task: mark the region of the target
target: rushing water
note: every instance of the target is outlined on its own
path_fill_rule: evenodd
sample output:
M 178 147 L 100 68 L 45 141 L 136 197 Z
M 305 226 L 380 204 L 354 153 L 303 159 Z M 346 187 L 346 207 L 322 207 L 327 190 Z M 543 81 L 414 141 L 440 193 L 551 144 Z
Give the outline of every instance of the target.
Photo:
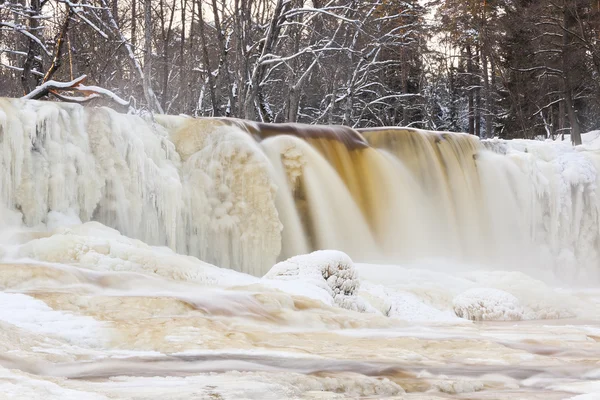
M 0 100 L 0 398 L 47 399 L 151 399 L 418 398 L 569 398 L 581 393 L 589 400 L 600 391 L 600 289 L 600 259 L 600 200 L 596 195 L 600 157 L 594 134 L 588 134 L 588 144 L 574 149 L 569 144 L 527 141 L 481 141 L 469 135 L 392 128 L 359 130 L 346 128 L 264 124 L 228 119 L 194 119 L 182 116 L 141 117 L 75 105 L 8 99 Z M 278 262 L 319 249 L 337 249 L 347 254 L 329 251 Z

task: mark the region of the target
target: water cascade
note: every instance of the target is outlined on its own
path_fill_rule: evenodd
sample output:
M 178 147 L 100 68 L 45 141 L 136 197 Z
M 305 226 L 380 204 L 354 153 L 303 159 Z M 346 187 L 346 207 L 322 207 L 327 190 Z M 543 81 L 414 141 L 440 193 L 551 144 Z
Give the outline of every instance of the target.
M 67 221 L 97 221 L 150 244 L 168 247 L 211 263 L 262 276 L 277 260 L 315 249 L 333 248 L 349 253 L 355 260 L 394 264 L 435 257 L 505 269 L 524 270 L 539 277 L 573 280 L 600 280 L 600 239 L 599 200 L 596 195 L 600 157 L 592 145 L 573 149 L 569 144 L 526 141 L 481 141 L 470 135 L 399 128 L 360 129 L 306 126 L 295 124 L 272 125 L 231 119 L 124 115 L 105 108 L 86 108 L 76 105 L 0 98 L 0 225 L 19 222 L 28 226 L 50 226 Z

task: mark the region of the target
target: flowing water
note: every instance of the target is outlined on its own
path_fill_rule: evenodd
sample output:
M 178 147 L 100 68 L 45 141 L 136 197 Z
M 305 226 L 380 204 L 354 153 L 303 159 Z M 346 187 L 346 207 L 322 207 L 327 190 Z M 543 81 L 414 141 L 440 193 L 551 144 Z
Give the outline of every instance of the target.
M 194 119 L 183 116 L 137 116 L 75 105 L 0 99 L 0 398 L 47 399 L 253 399 L 416 398 L 525 399 L 600 398 L 600 201 L 596 191 L 600 176 L 600 148 L 596 133 L 587 134 L 585 146 L 535 141 L 483 141 L 469 135 L 398 128 L 363 129 L 265 124 L 229 119 Z M 337 250 L 290 258 L 324 248 Z

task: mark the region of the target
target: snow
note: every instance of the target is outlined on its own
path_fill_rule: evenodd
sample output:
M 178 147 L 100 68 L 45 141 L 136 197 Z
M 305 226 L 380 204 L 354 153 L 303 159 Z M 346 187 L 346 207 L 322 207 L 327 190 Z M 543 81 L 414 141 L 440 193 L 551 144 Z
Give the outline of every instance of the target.
M 90 222 L 83 224 L 58 229 L 52 236 L 32 240 L 18 247 L 16 257 L 34 259 L 51 263 L 60 263 L 97 271 L 124 271 L 141 273 L 153 276 L 158 276 L 178 281 L 190 281 L 207 285 L 228 285 L 249 283 L 256 282 L 255 278 L 230 270 L 218 268 L 192 257 L 178 255 L 170 249 L 149 246 L 142 242 L 120 235 L 118 231 L 104 226 L 96 222 Z
M 59 214 L 72 221 L 65 224 L 95 220 L 120 231 L 123 235 L 199 258 L 209 263 L 261 276 L 279 259 L 310 251 L 310 247 L 343 250 L 355 260 L 394 264 L 434 257 L 450 260 L 456 265 L 474 264 L 491 269 L 513 269 L 553 284 L 563 282 L 583 284 L 600 281 L 598 248 L 600 217 L 596 192 L 600 159 L 590 146 L 597 142 L 598 132 L 585 134 L 586 145 L 574 148 L 567 143 L 517 140 L 509 142 L 495 140 L 482 143 L 465 135 L 448 135 L 439 151 L 434 148 L 439 133 L 412 130 L 399 135 L 408 135 L 408 155 L 384 143 L 356 154 L 333 141 L 313 143 L 287 134 L 256 142 L 257 124 L 221 119 L 195 119 L 184 117 L 122 115 L 107 109 L 88 109 L 75 105 L 4 99 L 0 101 L 0 126 L 10 139 L 0 142 L 1 188 L 2 218 L 31 227 L 42 224 L 52 230 L 62 223 Z M 483 150 L 484 146 L 503 154 Z
M 39 38 L 30 32 L 28 28 L 20 24 L 15 24 L 4 20 L 0 21 L 0 25 L 5 27 L 10 28 L 24 35 L 37 44 L 47 55 L 51 57 L 52 53 Z
M 584 394 L 572 397 L 571 397 L 567 400 L 599 400 L 600 398 L 600 393 L 590 393 L 588 394 Z
M 479 158 L 485 182 L 489 182 L 490 213 L 498 218 L 496 224 L 501 225 L 503 220 L 515 218 L 515 227 L 498 236 L 497 240 L 506 241 L 504 253 L 515 255 L 510 264 L 523 264 L 522 271 L 531 274 L 537 268 L 540 272 L 537 277 L 549 281 L 577 283 L 584 285 L 588 282 L 599 280 L 598 270 L 594 267 L 600 259 L 596 244 L 598 240 L 598 200 L 596 192 L 599 176 L 597 172 L 600 166 L 599 160 L 593 146 L 597 141 L 597 133 L 584 134 L 586 144 L 574 148 L 569 141 L 562 142 L 523 140 L 500 141 L 496 140 L 485 142 L 486 147 L 504 156 L 487 156 Z M 518 240 L 509 240 L 509 232 L 519 236 Z
M 558 390 L 567 392 L 572 393 L 579 393 L 587 395 L 587 397 L 583 397 L 583 399 L 597 399 L 600 392 L 600 381 L 596 380 L 591 380 L 589 381 L 578 382 L 562 383 L 552 385 L 552 390 Z
M 86 109 L 73 105 L 0 99 L 0 351 L 0 392 L 16 398 L 163 399 L 204 398 L 251 399 L 391 397 L 410 392 L 413 398 L 480 392 L 482 397 L 561 395 L 565 392 L 591 397 L 597 392 L 600 291 L 578 288 L 598 283 L 600 209 L 597 196 L 600 160 L 594 149 L 600 133 L 585 135 L 585 144 L 574 149 L 567 143 L 522 141 L 481 143 L 465 135 L 404 131 L 405 146 L 414 159 L 386 146 L 349 150 L 338 141 L 309 136 L 306 141 L 286 134 L 256 142 L 257 125 L 240 121 L 181 117 L 121 115 L 107 109 Z M 334 249 L 308 253 L 311 247 Z
M 442 260 L 425 260 L 417 263 L 402 265 L 387 265 L 355 264 L 363 281 L 368 282 L 361 286 L 370 303 L 385 314 L 394 302 L 399 301 L 399 309 L 405 309 L 396 316 L 403 319 L 441 321 L 455 318 L 455 299 L 464 293 L 481 291 L 484 298 L 486 292 L 495 293 L 500 292 L 505 294 L 495 299 L 500 302 L 503 297 L 516 299 L 510 300 L 509 304 L 519 304 L 522 309 L 521 319 L 525 320 L 567 318 L 576 316 L 595 319 L 597 317 L 591 313 L 586 299 L 579 299 L 564 291 L 560 291 L 522 273 L 513 271 L 486 271 L 484 266 L 457 264 Z M 490 307 L 494 302 L 494 295 L 490 293 Z M 470 300 L 476 305 L 478 300 L 476 296 Z M 453 271 L 452 276 L 446 271 Z M 466 314 L 464 318 L 470 319 Z
M 425 371 L 422 371 L 419 375 L 420 378 L 426 378 L 432 382 L 433 382 L 433 389 L 440 392 L 451 394 L 471 393 L 479 391 L 483 389 L 484 385 L 482 382 L 475 379 L 469 379 L 461 378 L 449 379 L 446 375 L 436 376 Z
M 579 149 L 594 150 L 600 149 L 600 140 L 598 140 L 600 137 L 600 130 L 593 130 L 585 133 L 581 133 L 582 145 L 578 146 Z M 563 135 L 559 135 L 555 138 L 554 142 L 562 143 L 571 144 L 571 135 L 565 134 L 563 139 Z M 549 138 L 546 142 L 552 142 Z
M 74 89 L 81 91 L 91 91 L 111 99 L 111 100 L 120 105 L 125 106 L 129 106 L 130 102 L 121 98 L 113 92 L 103 88 L 97 86 L 93 86 L 78 84 Z
M 456 356 L 473 365 L 503 366 L 545 360 L 534 355 L 505 346 L 529 337 L 553 343 L 558 339 L 586 347 L 591 342 L 580 339 L 596 331 L 589 327 L 562 326 L 535 327 L 504 328 L 508 331 L 474 329 L 452 313 L 458 298 L 483 300 L 485 308 L 475 310 L 497 321 L 515 310 L 515 295 L 484 286 L 489 282 L 515 287 L 515 294 L 532 287 L 530 306 L 535 296 L 548 297 L 552 290 L 519 273 L 465 270 L 453 276 L 436 270 L 436 263 L 419 269 L 404 266 L 355 264 L 347 254 L 332 249 L 294 257 L 277 264 L 261 279 L 212 266 L 190 257 L 175 254 L 170 248 L 149 246 L 93 221 L 79 225 L 69 215 L 53 214 L 56 225 L 66 224 L 36 239 L 35 231 L 21 237 L 16 253 L 29 259 L 0 260 L 5 275 L 18 270 L 31 277 L 26 290 L 58 290 L 44 302 L 27 294 L 0 292 L 0 320 L 6 333 L 16 329 L 18 341 L 4 341 L 32 359 L 59 360 L 76 355 L 95 360 L 84 364 L 71 361 L 56 365 L 38 361 L 37 370 L 56 376 L 80 376 L 76 379 L 26 375 L 17 370 L 0 370 L 0 390 L 20 399 L 75 398 L 96 400 L 110 398 L 153 398 L 178 399 L 200 394 L 226 399 L 387 397 L 403 395 L 407 378 L 396 379 L 393 373 L 374 376 L 338 371 L 344 358 L 352 362 L 402 360 L 406 363 L 431 363 L 432 369 L 455 361 Z M 468 378 L 447 373 L 425 373 L 420 368 L 414 379 L 431 393 L 473 393 L 494 387 L 519 388 L 496 377 Z M 50 286 L 51 268 L 70 274 L 80 273 L 80 284 L 60 279 Z M 38 343 L 27 337 L 24 332 L 63 341 L 71 347 L 58 346 L 55 342 Z M 106 370 L 129 372 L 103 380 L 86 380 L 85 375 L 103 374 Z M 567 390 L 575 394 L 595 388 L 570 385 Z M 164 362 L 169 371 L 186 371 L 186 376 L 166 376 Z M 81 286 L 84 277 L 98 286 Z M 298 296 L 316 299 L 314 303 L 301 302 Z M 249 371 L 206 372 L 233 368 Z M 291 303 L 272 289 L 280 290 L 291 299 Z M 299 371 L 329 371 L 310 375 Z M 349 368 L 372 368 L 368 363 Z M 595 371 L 588 372 L 587 379 L 594 378 Z M 32 343 L 29 351 L 24 343 Z
M 29 93 L 22 98 L 26 99 L 33 99 L 39 96 L 50 89 L 66 89 L 75 87 L 87 78 L 86 74 L 67 82 L 60 82 L 52 80 L 47 81 L 37 87 Z
M 77 216 L 83 223 L 93 219 L 149 244 L 167 246 L 179 252 L 199 256 L 206 261 L 262 276 L 273 264 L 280 251 L 281 224 L 278 219 L 275 204 L 276 187 L 272 184 L 268 162 L 253 139 L 240 129 L 218 123 L 205 125 L 187 118 L 174 117 L 178 122 L 165 127 L 137 116 L 119 114 L 108 109 L 85 109 L 77 105 L 30 101 L 0 99 L 0 131 L 4 131 L 9 140 L 0 141 L 0 202 L 4 208 L 21 214 L 19 219 L 28 226 L 47 224 L 49 213 Z M 169 132 L 169 126 L 177 126 Z
M 383 314 L 391 318 L 395 318 L 407 321 L 416 321 L 457 322 L 457 317 L 446 311 L 439 310 L 427 304 L 416 296 L 408 292 L 397 290 L 393 290 L 381 285 L 363 284 L 363 292 L 360 293 L 362 297 Z
M 109 397 L 85 391 L 75 390 L 63 387 L 53 382 L 33 378 L 26 376 L 19 375 L 0 366 L 0 392 L 7 399 L 48 400 L 52 399 L 71 400 L 108 400 Z
M 0 321 L 17 326 L 28 331 L 61 337 L 71 343 L 92 346 L 97 346 L 107 339 L 108 327 L 104 324 L 86 316 L 77 316 L 53 310 L 43 302 L 32 297 L 22 294 L 0 292 Z
M 295 256 L 273 266 L 263 279 L 270 280 L 297 281 L 310 284 L 323 291 L 331 298 L 330 304 L 356 311 L 365 311 L 365 306 L 357 296 L 360 285 L 357 273 L 349 256 L 342 252 L 331 250 L 323 250 L 304 255 Z
M 489 288 L 476 288 L 465 291 L 454 298 L 453 305 L 456 315 L 462 318 L 478 321 L 504 321 L 519 320 L 523 319 L 524 310 L 518 299 L 509 293 L 500 290 Z

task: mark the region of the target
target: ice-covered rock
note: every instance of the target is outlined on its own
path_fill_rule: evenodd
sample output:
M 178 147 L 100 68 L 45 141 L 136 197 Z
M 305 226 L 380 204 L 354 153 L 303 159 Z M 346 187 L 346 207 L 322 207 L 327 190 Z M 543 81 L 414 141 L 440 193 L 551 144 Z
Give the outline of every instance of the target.
M 294 256 L 273 266 L 269 272 L 265 275 L 263 279 L 272 280 L 297 281 L 311 284 L 325 291 L 333 300 L 333 304 L 343 308 L 358 311 L 365 311 L 366 305 L 357 297 L 360 284 L 357 273 L 349 256 L 342 252 L 331 250 L 319 250 L 306 255 Z
M 476 283 L 476 286 L 481 288 L 492 288 L 510 293 L 518 299 L 524 310 L 523 316 L 522 320 L 569 318 L 578 315 L 582 316 L 587 314 L 585 304 L 580 303 L 566 292 L 557 290 L 549 286 L 545 283 L 521 272 L 515 271 L 476 271 L 468 275 L 469 279 Z
M 456 296 L 453 301 L 453 305 L 456 315 L 462 318 L 478 321 L 496 321 L 519 320 L 523 319 L 524 311 L 518 299 L 510 293 L 501 290 L 490 288 L 472 288 Z
M 363 286 L 361 292 L 361 297 L 365 298 L 372 306 L 386 316 L 407 321 L 443 321 L 447 322 L 460 321 L 451 311 L 443 311 L 435 308 L 427 304 L 412 293 L 402 290 L 396 290 L 380 285 L 374 285 L 367 282 Z

